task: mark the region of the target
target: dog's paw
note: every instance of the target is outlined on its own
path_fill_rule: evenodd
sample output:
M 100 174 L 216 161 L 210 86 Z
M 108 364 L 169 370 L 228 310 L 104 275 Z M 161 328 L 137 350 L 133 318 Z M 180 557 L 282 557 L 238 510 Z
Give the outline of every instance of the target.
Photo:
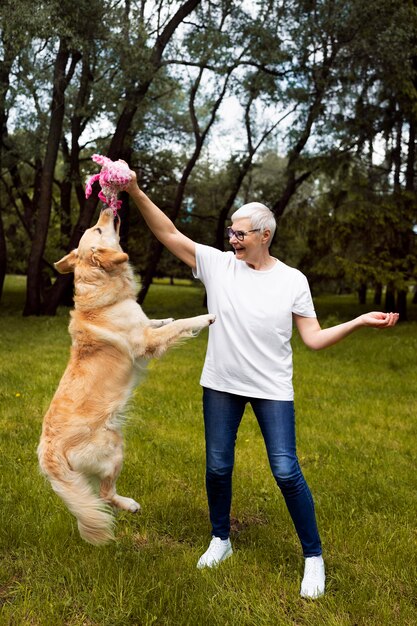
M 132 499 L 132 502 L 128 510 L 132 513 L 138 513 L 141 509 L 141 505 Z
M 213 324 L 217 316 L 213 314 L 202 314 L 204 315 L 197 316 L 186 321 L 191 321 L 192 329 L 192 336 L 196 336 L 201 330 Z
M 137 513 L 141 509 L 140 504 L 133 499 L 128 497 L 121 496 L 117 494 L 113 497 L 112 501 L 113 505 L 121 509 L 126 510 L 132 513 Z
M 206 314 L 199 316 L 195 319 L 198 325 L 197 328 L 204 328 L 214 323 L 216 319 L 216 315 L 214 314 Z
M 141 508 L 140 504 L 135 501 L 134 499 L 130 498 L 124 498 L 125 502 L 125 510 L 129 511 L 131 513 L 138 513 L 141 509 Z

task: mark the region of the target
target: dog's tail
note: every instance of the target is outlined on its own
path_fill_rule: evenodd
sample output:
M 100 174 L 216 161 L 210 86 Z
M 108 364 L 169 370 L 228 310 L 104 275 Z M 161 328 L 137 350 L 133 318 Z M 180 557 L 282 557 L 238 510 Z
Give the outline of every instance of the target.
M 84 475 L 71 469 L 65 457 L 57 454 L 50 454 L 41 443 L 38 448 L 38 455 L 40 467 L 44 475 L 48 478 L 54 491 L 64 502 L 70 511 L 77 519 L 80 535 L 86 541 L 94 545 L 104 544 L 114 539 L 113 530 L 114 518 L 109 507 L 95 494 L 91 485 Z

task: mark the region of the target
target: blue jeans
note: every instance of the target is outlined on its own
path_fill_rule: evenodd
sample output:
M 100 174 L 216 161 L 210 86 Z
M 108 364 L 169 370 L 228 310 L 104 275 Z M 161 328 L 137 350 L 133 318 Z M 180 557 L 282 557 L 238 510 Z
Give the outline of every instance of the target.
M 320 537 L 318 532 L 312 495 L 302 474 L 296 454 L 294 405 L 292 401 L 280 401 L 250 398 L 203 388 L 203 402 L 206 444 L 206 484 L 211 525 L 213 535 L 225 539 L 229 537 L 230 529 L 230 516 L 232 493 L 232 476 L 237 433 L 247 402 L 251 404 L 262 432 L 272 473 L 283 495 L 301 544 L 304 557 L 317 556 L 322 553 Z

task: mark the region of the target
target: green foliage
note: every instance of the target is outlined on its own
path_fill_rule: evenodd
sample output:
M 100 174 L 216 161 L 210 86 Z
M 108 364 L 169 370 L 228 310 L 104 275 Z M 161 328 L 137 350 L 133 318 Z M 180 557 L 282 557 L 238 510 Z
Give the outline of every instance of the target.
M 285 184 L 285 176 L 287 161 L 284 157 L 279 156 L 275 150 L 268 148 L 260 154 L 255 163 L 254 167 L 242 186 L 242 191 L 243 201 L 248 202 L 250 198 L 263 203 L 267 206 L 273 206 L 275 199 L 280 196 L 283 191 Z
M 131 625 L 238 626 L 352 626 L 413 626 L 415 622 L 415 591 L 416 565 L 413 553 L 415 530 L 415 478 L 416 398 L 415 394 L 417 334 L 416 323 L 404 324 L 389 331 L 362 330 L 331 349 L 318 353 L 308 352 L 294 336 L 296 403 L 300 461 L 314 496 L 327 567 L 328 593 L 319 601 L 307 602 L 298 597 L 303 564 L 300 548 L 284 504 L 269 470 L 262 438 L 252 412 L 248 408 L 238 434 L 232 510 L 234 557 L 215 571 L 197 571 L 196 561 L 209 542 L 209 525 L 204 488 L 204 438 L 199 380 L 207 338 L 205 331 L 149 365 L 148 374 L 134 394 L 127 414 L 125 463 L 119 482 L 120 492 L 137 498 L 144 508 L 138 517 L 125 512 L 117 514 L 115 543 L 98 549 L 81 541 L 74 520 L 38 472 L 36 452 L 43 417 L 67 362 L 69 346 L 67 310 L 52 318 L 23 318 L 19 315 L 24 297 L 24 279 L 8 277 L 4 302 L 0 311 L 1 488 L 0 527 L 0 624 L 27 626 Z M 146 304 L 147 313 L 163 317 L 201 313 L 202 289 L 184 286 L 173 288 L 162 284 L 151 288 Z M 322 320 L 343 320 L 359 311 L 353 297 L 318 297 L 316 305 Z
M 302 201 L 302 206 L 293 206 L 283 221 L 284 234 L 297 219 L 303 219 L 303 230 L 309 244 L 296 261 L 309 275 L 314 283 L 323 279 L 333 279 L 345 288 L 353 290 L 364 284 L 391 284 L 398 289 L 407 289 L 409 283 L 413 281 L 417 255 L 416 236 L 413 230 L 416 212 L 415 199 L 405 192 L 394 194 L 381 192 L 377 182 L 372 184 L 369 173 L 360 162 L 345 162 L 331 172 L 332 180 L 323 174 L 317 181 L 316 191 Z
M 5 1 L 0 5 L 0 207 L 6 241 L 0 243 L 2 253 L 7 242 L 8 271 L 25 273 L 37 218 L 37 202 L 49 138 L 54 63 L 60 39 L 67 43 L 71 55 L 66 68 L 65 113 L 60 147 L 54 174 L 52 210 L 43 257 L 50 265 L 67 245 L 85 211 L 84 178 L 94 171 L 89 158 L 93 152 L 106 153 L 121 127 L 127 126 L 118 155 L 128 159 L 138 172 L 140 183 L 158 205 L 170 214 L 182 175 L 190 168 L 177 225 L 196 240 L 214 243 L 222 225 L 224 201 L 234 194 L 235 204 L 257 198 L 275 209 L 282 219 L 273 252 L 279 257 L 312 273 L 317 283 L 331 280 L 336 289 L 354 288 L 363 281 L 382 281 L 401 288 L 415 279 L 415 191 L 416 61 L 416 6 L 407 0 L 340 0 L 239 3 L 228 1 L 200 2 L 167 42 L 161 61 L 154 65 L 164 30 L 182 3 L 96 0 L 75 2 L 52 0 L 34 4 L 27 0 Z M 230 98 L 242 106 L 236 118 L 238 144 L 230 143 L 223 155 L 216 155 L 217 123 Z M 142 273 L 148 264 L 151 237 L 133 211 L 128 246 L 134 263 Z M 158 273 L 179 276 L 185 271 L 170 256 L 163 255 Z M 224 86 L 224 100 L 207 137 L 201 134 L 210 119 Z M 197 144 L 204 139 L 205 144 L 196 164 L 192 160 Z M 250 155 L 253 160 L 241 182 L 239 174 Z

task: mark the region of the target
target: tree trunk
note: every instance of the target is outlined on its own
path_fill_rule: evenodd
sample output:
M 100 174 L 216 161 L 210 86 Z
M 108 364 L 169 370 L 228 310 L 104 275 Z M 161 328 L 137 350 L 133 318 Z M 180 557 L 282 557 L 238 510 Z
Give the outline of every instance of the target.
M 73 283 L 73 274 L 60 274 L 56 279 L 54 284 L 49 292 L 48 297 L 43 306 L 43 314 L 48 315 L 55 315 L 57 309 L 60 304 L 68 304 L 72 301 Z M 84 208 L 81 212 L 78 220 L 72 232 L 68 248 L 69 251 L 75 249 L 78 245 L 80 238 L 87 228 L 89 228 L 98 203 L 98 183 L 93 185 L 93 192 L 89 199 L 85 201 Z
M 374 301 L 373 299 L 374 304 L 380 306 L 382 301 L 382 284 L 380 283 L 376 283 L 375 288 L 374 297 Z
M 41 311 L 41 303 L 42 281 L 41 277 L 43 256 L 47 237 L 51 210 L 53 179 L 62 132 L 65 107 L 65 91 L 71 76 L 66 76 L 65 71 L 70 55 L 66 40 L 62 38 L 55 62 L 54 73 L 53 94 L 52 98 L 50 124 L 40 186 L 40 192 L 35 231 L 30 253 L 27 275 L 27 287 L 26 300 L 23 315 L 39 315 Z
M 8 93 L 10 85 L 10 74 L 15 56 L 13 44 L 9 40 L 3 33 L 2 40 L 2 60 L 0 60 L 0 172 L 2 168 L 2 161 L 3 151 L 6 146 L 8 134 L 7 124 L 8 116 L 8 111 L 6 103 Z M 7 267 L 7 248 L 2 215 L 2 211 L 5 207 L 1 201 L 0 206 L 0 301 L 2 296 L 4 283 Z
M 407 313 L 407 294 L 408 294 L 407 290 L 399 290 L 397 294 L 396 312 L 400 313 L 399 314 L 399 320 L 402 321 L 407 321 L 408 318 Z
M 396 310 L 395 294 L 395 290 L 392 284 L 388 284 L 386 288 L 385 301 L 385 311 L 388 312 L 395 312 Z
M 7 252 L 5 236 L 2 217 L 2 209 L 0 206 L 0 302 L 2 297 L 4 283 L 7 267 Z
M 78 112 L 84 110 L 87 106 L 91 90 L 92 76 L 89 50 L 83 53 L 80 87 L 77 97 L 77 103 L 74 114 L 71 120 L 71 149 L 69 150 L 66 140 L 62 138 L 62 152 L 66 167 L 66 174 L 65 179 L 61 186 L 61 240 L 64 245 L 63 250 L 70 250 L 77 246 L 83 230 L 89 226 L 98 202 L 97 198 L 92 198 L 89 204 L 91 217 L 90 221 L 81 224 L 79 219 L 76 227 L 72 231 L 70 218 L 71 210 L 72 192 L 75 187 L 81 217 L 84 213 L 86 202 L 84 189 L 80 173 L 80 151 L 79 140 L 87 121 L 83 114 Z M 55 315 L 58 305 L 73 306 L 73 275 L 58 275 L 53 287 L 49 290 L 43 306 L 43 314 Z
M 363 283 L 359 286 L 358 291 L 358 298 L 359 304 L 366 304 L 367 294 L 367 284 L 365 283 Z
M 163 245 L 157 240 L 153 240 L 150 253 L 146 267 L 142 278 L 140 291 L 138 295 L 137 300 L 139 304 L 143 304 L 149 289 L 151 285 L 157 269 L 159 261 L 163 251 Z
M 71 166 L 70 161 L 70 155 L 65 137 L 62 141 L 62 151 L 64 163 L 64 175 L 63 180 L 60 186 L 60 246 L 63 252 L 66 250 L 71 236 L 71 208 L 72 186 Z
M 6 273 L 7 269 L 7 249 L 2 214 L 4 208 L 0 202 L 0 301 L 1 301 Z M 1 133 L 0 158 L 0 164 L 1 162 L 1 155 L 3 144 L 3 138 L 6 133 Z

